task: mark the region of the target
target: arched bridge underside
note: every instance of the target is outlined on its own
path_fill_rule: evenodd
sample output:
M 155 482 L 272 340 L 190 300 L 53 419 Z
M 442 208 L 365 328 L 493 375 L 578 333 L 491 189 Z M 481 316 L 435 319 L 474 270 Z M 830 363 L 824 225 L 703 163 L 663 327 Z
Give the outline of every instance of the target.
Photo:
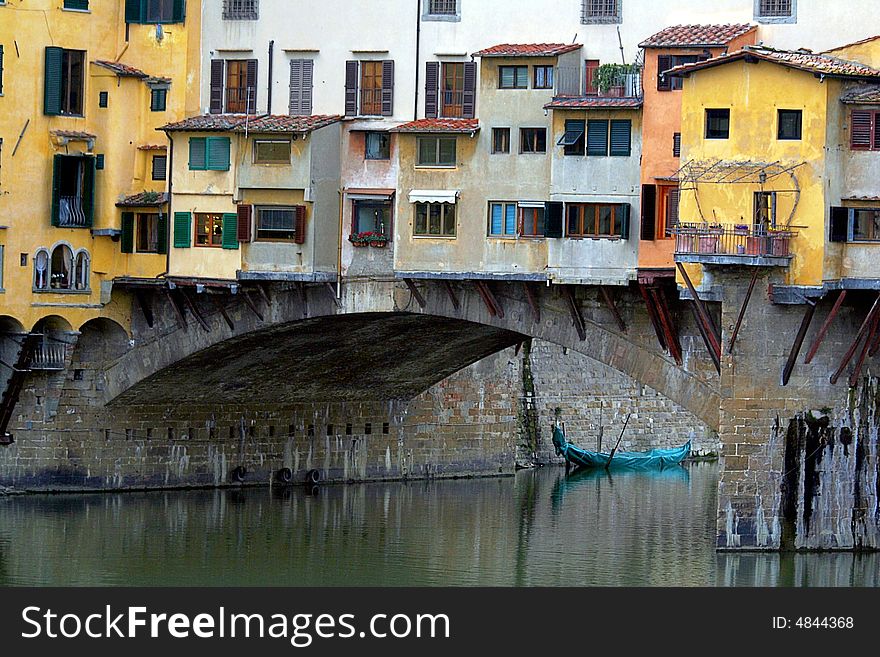
M 635 290 L 617 288 L 613 302 L 619 322 L 596 288 L 580 288 L 569 298 L 555 288 L 511 282 L 492 282 L 490 287 L 471 283 L 424 280 L 406 285 L 400 281 L 345 280 L 338 299 L 333 286 L 304 286 L 288 283 L 265 284 L 261 289 L 234 293 L 179 287 L 171 293 L 141 295 L 146 312 L 133 311 L 133 347 L 105 367 L 105 400 L 111 404 L 236 403 L 259 399 L 267 403 L 334 399 L 382 400 L 411 398 L 453 373 L 497 351 L 532 337 L 551 342 L 586 355 L 627 375 L 678 403 L 712 428 L 718 429 L 720 401 L 715 373 L 696 335 L 696 329 L 673 306 L 684 354 L 682 366 L 661 350 L 643 303 Z

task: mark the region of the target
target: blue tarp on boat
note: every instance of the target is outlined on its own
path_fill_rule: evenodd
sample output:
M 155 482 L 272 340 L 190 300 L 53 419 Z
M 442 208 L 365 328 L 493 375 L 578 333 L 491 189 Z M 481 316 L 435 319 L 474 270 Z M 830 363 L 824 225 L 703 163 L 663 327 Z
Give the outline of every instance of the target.
M 568 462 L 575 466 L 589 468 L 603 468 L 607 467 L 616 468 L 641 469 L 662 468 L 678 464 L 690 455 L 690 441 L 678 448 L 666 449 L 658 449 L 642 452 L 630 452 L 620 451 L 614 452 L 613 459 L 610 453 L 585 450 L 572 444 L 567 441 L 560 427 L 556 425 L 553 430 L 553 441 L 557 455 L 563 456 Z

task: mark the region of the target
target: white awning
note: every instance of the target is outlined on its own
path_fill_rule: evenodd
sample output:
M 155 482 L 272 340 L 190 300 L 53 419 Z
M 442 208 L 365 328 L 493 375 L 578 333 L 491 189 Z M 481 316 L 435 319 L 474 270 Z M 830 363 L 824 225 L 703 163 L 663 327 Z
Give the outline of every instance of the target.
M 426 203 L 455 203 L 460 193 L 460 190 L 412 190 L 409 194 L 409 203 L 416 203 L 421 202 Z
M 520 201 L 517 203 L 518 207 L 527 208 L 545 208 L 545 201 Z

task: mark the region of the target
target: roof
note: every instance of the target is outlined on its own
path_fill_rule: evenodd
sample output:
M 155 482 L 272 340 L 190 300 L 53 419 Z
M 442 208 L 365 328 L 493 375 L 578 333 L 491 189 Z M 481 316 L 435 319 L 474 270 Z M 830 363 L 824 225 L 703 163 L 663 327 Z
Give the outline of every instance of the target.
M 155 150 L 159 151 L 163 151 L 167 150 L 167 145 L 163 144 L 145 144 L 143 145 L 139 145 L 136 149 L 143 151 L 151 151 Z
M 142 79 L 150 77 L 148 74 L 141 70 L 119 62 L 115 62 L 104 60 L 95 60 L 91 63 L 113 71 L 117 76 L 124 77 L 132 77 Z
M 340 121 L 342 117 L 338 115 L 322 115 L 300 116 L 274 115 L 211 114 L 192 117 L 160 127 L 159 130 L 172 131 L 186 131 L 243 132 L 246 128 L 249 132 L 260 133 L 307 133 L 324 127 Z
M 806 50 L 789 51 L 755 46 L 746 46 L 741 50 L 699 62 L 675 67 L 666 72 L 667 75 L 675 75 L 686 76 L 693 72 L 739 60 L 773 62 L 787 67 L 819 75 L 834 77 L 871 79 L 880 79 L 880 71 L 860 63 Z
M 640 108 L 643 104 L 643 99 L 640 97 L 613 97 L 584 96 L 580 97 L 559 97 L 555 98 L 549 103 L 544 106 L 545 109 L 634 109 Z
M 544 43 L 542 44 L 500 44 L 476 52 L 471 56 L 478 57 L 551 57 L 556 56 L 577 50 L 582 49 L 582 44 L 576 44 Z
M 639 47 L 648 48 L 696 47 L 719 47 L 727 45 L 733 40 L 757 29 L 757 26 L 746 23 L 736 24 L 696 25 L 679 25 L 668 27 L 658 32 L 639 44 Z
M 475 119 L 443 118 L 426 118 L 403 124 L 391 130 L 393 132 L 416 133 L 474 133 L 480 129 L 479 121 Z
M 164 205 L 168 202 L 168 193 L 147 192 L 145 191 L 124 198 L 116 203 L 116 207 L 156 207 Z
M 854 46 L 861 45 L 876 40 L 880 39 L 880 35 L 875 35 L 852 42 L 823 51 L 827 53 L 833 52 Z
M 880 104 L 880 85 L 870 85 L 849 90 L 840 96 L 841 102 L 849 104 Z
M 855 195 L 851 196 L 841 198 L 842 201 L 863 202 L 875 202 L 880 201 L 880 197 L 876 196 L 866 195 L 857 196 L 859 195 Z
M 53 130 L 49 133 L 54 136 L 59 137 L 76 140 L 93 140 L 97 138 L 96 135 L 83 131 L 65 130 Z

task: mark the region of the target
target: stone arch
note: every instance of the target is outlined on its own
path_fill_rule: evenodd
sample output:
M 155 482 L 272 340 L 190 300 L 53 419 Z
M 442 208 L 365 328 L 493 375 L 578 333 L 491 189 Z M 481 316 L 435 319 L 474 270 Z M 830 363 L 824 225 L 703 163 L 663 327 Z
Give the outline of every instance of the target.
M 12 374 L 14 364 L 17 359 L 21 345 L 27 333 L 20 321 L 10 315 L 0 315 L 0 390 Z
M 74 364 L 93 363 L 106 363 L 114 361 L 123 356 L 131 347 L 129 336 L 124 327 L 112 319 L 106 318 L 93 318 L 83 323 L 79 329 L 80 333 L 74 355 Z

